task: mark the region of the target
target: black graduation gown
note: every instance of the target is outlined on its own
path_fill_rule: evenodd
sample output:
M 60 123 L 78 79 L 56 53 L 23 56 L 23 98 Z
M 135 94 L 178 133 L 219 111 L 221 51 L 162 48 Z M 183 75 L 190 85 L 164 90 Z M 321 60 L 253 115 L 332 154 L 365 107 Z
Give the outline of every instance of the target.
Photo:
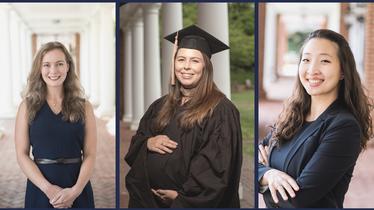
M 178 196 L 172 203 L 170 207 L 174 208 L 179 207 L 183 208 L 196 207 L 240 207 L 238 191 L 242 160 L 242 139 L 239 113 L 235 106 L 227 98 L 223 98 L 214 110 L 212 116 L 204 120 L 201 125 L 197 125 L 186 131 L 179 127 L 175 116 L 162 132 L 156 132 L 153 127 L 153 123 L 161 107 L 165 96 L 155 101 L 149 108 L 141 120 L 137 133 L 133 136 L 130 147 L 125 159 L 131 168 L 126 177 L 126 186 L 130 194 L 129 207 L 143 207 L 147 208 L 160 207 L 160 203 L 152 193 L 150 188 L 161 189 L 170 189 L 178 191 Z M 172 140 L 179 144 L 172 154 L 157 154 L 147 150 L 146 142 L 148 138 L 157 135 L 166 135 Z M 184 107 L 178 107 L 175 115 L 179 114 Z

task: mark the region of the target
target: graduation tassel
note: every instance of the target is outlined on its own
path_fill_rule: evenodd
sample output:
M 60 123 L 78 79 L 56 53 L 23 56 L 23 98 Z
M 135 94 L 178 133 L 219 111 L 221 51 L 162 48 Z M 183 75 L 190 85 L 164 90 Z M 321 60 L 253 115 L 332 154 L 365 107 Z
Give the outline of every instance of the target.
M 175 84 L 175 79 L 174 66 L 175 68 L 174 63 L 175 61 L 174 60 L 178 45 L 178 33 L 177 31 L 175 38 L 173 49 L 172 61 L 171 64 L 171 85 L 174 86 Z

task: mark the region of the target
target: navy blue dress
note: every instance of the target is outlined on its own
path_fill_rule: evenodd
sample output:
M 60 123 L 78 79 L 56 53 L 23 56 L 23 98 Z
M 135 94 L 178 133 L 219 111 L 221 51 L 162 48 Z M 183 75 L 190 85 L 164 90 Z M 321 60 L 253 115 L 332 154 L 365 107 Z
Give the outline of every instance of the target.
M 82 154 L 84 143 L 84 124 L 80 121 L 73 123 L 62 120 L 62 113 L 55 114 L 46 102 L 39 111 L 29 127 L 29 138 L 32 148 L 32 152 L 34 159 L 39 158 L 51 159 L 66 158 L 78 158 L 82 156 Z M 50 183 L 64 188 L 71 187 L 76 183 L 80 172 L 81 163 L 75 163 L 71 164 L 37 164 L 38 167 L 43 175 Z M 36 186 L 29 180 L 27 180 L 27 184 L 25 200 L 25 208 L 54 208 L 49 202 L 48 197 Z M 94 208 L 94 201 L 92 188 L 89 181 L 82 192 L 74 202 L 72 208 Z

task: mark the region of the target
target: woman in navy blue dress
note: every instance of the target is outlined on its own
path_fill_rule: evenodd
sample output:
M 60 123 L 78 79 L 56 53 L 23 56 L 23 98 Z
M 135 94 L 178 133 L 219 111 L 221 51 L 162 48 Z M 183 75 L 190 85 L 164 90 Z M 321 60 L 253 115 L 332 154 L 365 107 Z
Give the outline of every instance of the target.
M 94 202 L 92 188 L 89 180 L 93 171 L 96 154 L 96 125 L 92 106 L 83 96 L 75 71 L 73 59 L 64 46 L 58 42 L 50 42 L 43 45 L 34 58 L 31 72 L 29 76 L 24 98 L 19 108 L 16 120 L 15 135 L 16 152 L 19 165 L 28 179 L 26 188 L 25 203 L 25 208 L 94 208 Z M 32 157 L 30 157 L 30 148 L 32 148 Z
M 274 127 L 259 147 L 258 180 L 266 205 L 272 208 L 280 207 L 285 208 L 343 208 L 344 197 L 348 189 L 356 161 L 362 149 L 366 148 L 366 143 L 372 135 L 372 121 L 370 113 L 371 102 L 365 94 L 356 67 L 353 55 L 347 42 L 342 35 L 330 30 L 322 29 L 311 33 L 306 40 L 302 49 L 299 62 L 298 77 L 293 95 L 289 100 Z

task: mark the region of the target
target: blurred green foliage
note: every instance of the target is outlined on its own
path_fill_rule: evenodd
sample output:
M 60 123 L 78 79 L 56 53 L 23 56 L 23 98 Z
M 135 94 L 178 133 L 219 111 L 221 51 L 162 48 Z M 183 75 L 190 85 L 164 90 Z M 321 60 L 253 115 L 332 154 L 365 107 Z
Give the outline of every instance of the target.
M 255 64 L 254 34 L 255 30 L 254 3 L 228 3 L 229 29 L 230 60 L 231 76 L 231 82 L 232 86 L 240 84 L 245 84 L 245 80 L 251 80 L 251 84 L 254 84 L 254 62 Z M 183 3 L 183 23 L 184 27 L 197 23 L 197 3 Z

